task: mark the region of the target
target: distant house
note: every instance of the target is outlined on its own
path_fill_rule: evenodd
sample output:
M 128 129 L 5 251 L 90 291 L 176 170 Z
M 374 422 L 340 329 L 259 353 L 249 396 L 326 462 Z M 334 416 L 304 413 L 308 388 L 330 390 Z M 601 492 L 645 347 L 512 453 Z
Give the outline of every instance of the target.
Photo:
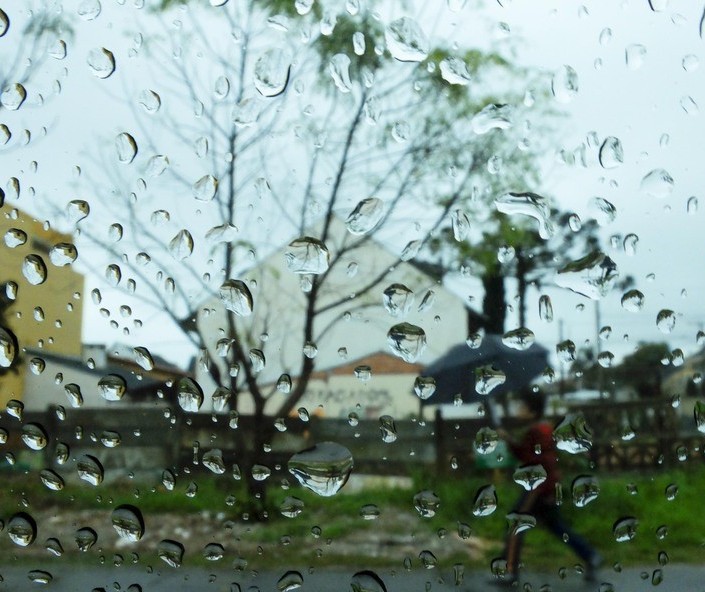
M 315 373 L 305 398 L 307 408 L 318 408 L 328 416 L 341 416 L 357 409 L 360 416 L 374 414 L 377 409 L 392 409 L 402 417 L 418 410 L 418 400 L 412 394 L 412 384 L 421 367 L 468 337 L 468 309 L 462 299 L 442 286 L 440 275 L 432 274 L 432 266 L 421 266 L 410 261 L 402 262 L 380 243 L 372 239 L 355 249 L 346 251 L 351 242 L 359 239 L 348 232 L 343 222 L 336 218 L 332 225 L 331 238 L 326 244 L 332 257 L 340 256 L 340 260 L 329 274 L 319 300 L 315 326 L 315 344 L 303 343 L 303 323 L 306 303 L 302 285 L 306 277 L 288 270 L 285 254 L 290 250 L 286 244 L 257 266 L 235 278 L 246 282 L 254 297 L 253 315 L 233 319 L 248 337 L 244 350 L 257 349 L 263 352 L 266 362 L 260 373 L 260 384 L 271 385 L 271 408 L 280 405 L 283 395 L 273 388 L 281 374 L 286 373 L 296 379 L 305 346 L 315 358 Z M 403 321 L 422 327 L 427 336 L 427 348 L 416 364 L 410 364 L 393 355 L 387 345 L 387 333 L 392 326 Z M 207 346 L 214 354 L 219 340 L 227 334 L 226 312 L 220 300 L 214 299 L 201 308 L 197 321 L 203 332 L 212 337 Z M 403 285 L 412 292 L 405 314 L 392 315 L 383 304 L 384 290 L 395 284 Z M 215 385 L 208 373 L 200 369 L 197 379 L 206 391 L 215 389 Z M 370 380 L 355 378 L 355 367 L 370 366 Z M 239 412 L 250 413 L 249 397 L 243 397 Z M 385 278 L 373 288 L 367 289 L 373 278 Z M 220 373 L 228 373 L 227 363 L 221 362 Z
M 24 349 L 40 349 L 47 354 L 80 357 L 84 287 L 84 277 L 74 270 L 70 262 L 73 256 L 72 236 L 52 230 L 49 226 L 16 209 L 10 210 L 6 207 L 0 219 L 0 234 L 3 238 L 0 248 L 0 325 L 9 329 L 17 337 L 19 352 L 10 369 L 0 368 L 0 406 L 4 406 L 10 399 L 23 399 L 25 391 Z
M 27 349 L 25 353 L 26 359 L 23 369 L 23 401 L 26 411 L 44 411 L 51 407 L 61 405 L 68 409 L 79 405 L 86 409 L 128 404 L 132 406 L 144 404 L 152 406 L 161 398 L 173 405 L 174 401 L 174 382 L 186 374 L 159 357 L 154 357 L 154 368 L 149 371 L 144 370 L 128 352 L 112 352 L 103 345 L 85 345 L 81 356 L 68 356 L 35 349 Z M 124 382 L 124 395 L 120 401 L 111 401 L 103 397 L 98 383 L 105 377 L 116 377 Z M 81 400 L 76 400 L 80 393 Z

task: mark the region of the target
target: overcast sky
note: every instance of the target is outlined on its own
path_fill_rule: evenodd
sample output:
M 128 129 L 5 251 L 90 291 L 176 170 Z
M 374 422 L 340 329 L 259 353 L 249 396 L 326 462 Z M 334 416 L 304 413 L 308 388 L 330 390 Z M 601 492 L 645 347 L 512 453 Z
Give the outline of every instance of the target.
M 616 169 L 603 170 L 593 158 L 587 168 L 562 165 L 551 157 L 539 186 L 525 189 L 555 197 L 563 207 L 590 218 L 589 201 L 597 195 L 611 201 L 617 209 L 617 218 L 603 229 L 605 237 L 635 233 L 639 238 L 636 256 L 627 256 L 622 249 L 606 251 L 616 262 L 621 276 L 632 275 L 646 299 L 642 312 L 625 312 L 620 305 L 621 292 L 613 291 L 602 300 L 602 320 L 613 327 L 613 338 L 602 347 L 621 356 L 641 340 L 668 340 L 672 346 L 693 352 L 702 314 L 704 232 L 702 211 L 688 214 L 685 207 L 690 196 L 701 197 L 703 118 L 696 105 L 705 106 L 702 70 L 698 68 L 704 42 L 697 31 L 703 6 L 691 0 L 654 2 L 665 10 L 653 12 L 647 0 L 580 2 L 565 0 L 486 0 L 482 12 L 468 6 L 454 13 L 461 1 L 446 4 L 422 2 L 418 11 L 411 2 L 389 2 L 381 12 L 384 23 L 407 14 L 419 20 L 432 41 L 499 49 L 514 48 L 516 61 L 543 70 L 547 89 L 553 73 L 569 64 L 578 74 L 579 90 L 571 102 L 556 105 L 566 113 L 556 148 L 576 149 L 593 130 L 601 141 L 607 136 L 619 137 L 624 149 L 624 164 Z M 0 111 L 0 120 L 13 129 L 31 128 L 34 140 L 29 147 L 12 149 L 14 139 L 0 154 L 0 177 L 19 176 L 25 187 L 33 184 L 38 194 L 33 198 L 22 194 L 18 205 L 45 217 L 45 201 L 62 204 L 78 196 L 91 202 L 96 196 L 76 194 L 75 166 L 91 167 L 90 154 L 130 125 L 138 92 L 160 82 L 148 78 L 143 60 L 132 56 L 138 45 L 134 33 L 153 34 L 151 17 L 133 1 L 102 0 L 102 12 L 94 21 L 76 17 L 79 0 L 63 1 L 64 12 L 74 20 L 75 36 L 68 40 L 68 59 L 47 61 L 43 75 L 30 89 L 27 105 L 17 112 Z M 165 332 L 162 317 L 119 294 L 112 297 L 101 278 L 89 277 L 88 289 L 99 285 L 115 315 L 119 304 L 129 302 L 146 325 L 126 340 L 133 345 L 144 345 L 168 358 L 184 361 L 184 350 L 177 333 Z M 545 289 L 554 300 L 555 318 L 564 320 L 564 335 L 579 344 L 595 336 L 593 302 L 559 288 Z M 89 51 L 100 46 L 113 50 L 119 67 L 107 81 L 94 78 L 85 62 Z M 86 305 L 84 339 L 88 342 L 120 340 L 119 331 L 111 330 L 92 304 Z M 639 189 L 643 176 L 655 169 L 665 169 L 676 180 L 672 192 L 661 200 Z M 549 348 L 558 339 L 558 323 L 544 324 L 537 319 L 538 292 L 531 292 L 530 327 Z M 674 332 L 664 336 L 655 324 L 660 309 L 673 309 L 678 316 Z M 20 15 L 0 48 L 7 52 L 9 36 L 19 34 Z M 481 298 L 476 281 L 457 288 Z M 53 79 L 61 81 L 62 94 L 50 98 Z M 46 104 L 36 108 L 38 90 L 46 96 Z M 49 129 L 48 137 L 40 139 L 42 125 Z M 37 173 L 31 172 L 30 161 L 38 161 Z M 168 23 L 180 16 L 169 14 Z M 627 65 L 626 52 L 633 57 Z

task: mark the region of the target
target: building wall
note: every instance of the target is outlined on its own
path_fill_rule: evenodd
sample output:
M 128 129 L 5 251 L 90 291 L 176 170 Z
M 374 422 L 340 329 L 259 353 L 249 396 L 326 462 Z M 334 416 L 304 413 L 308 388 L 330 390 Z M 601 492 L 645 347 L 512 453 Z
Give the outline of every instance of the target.
M 325 290 L 320 296 L 320 307 L 343 298 L 349 298 L 349 303 L 317 315 L 316 323 L 316 373 L 338 366 L 352 359 L 364 363 L 365 357 L 387 350 L 387 333 L 393 325 L 405 321 L 423 327 L 427 337 L 427 348 L 419 363 L 425 365 L 468 337 L 464 302 L 431 278 L 408 263 L 397 263 L 396 257 L 374 241 L 368 241 L 365 245 L 342 256 L 341 261 L 329 275 Z M 261 384 L 273 384 L 284 371 L 294 377 L 298 375 L 302 359 L 303 341 L 303 320 L 305 316 L 305 297 L 300 285 L 301 276 L 288 270 L 285 260 L 286 247 L 240 278 L 248 284 L 254 297 L 254 313 L 249 317 L 236 317 L 235 321 L 250 335 L 250 342 L 242 344 L 246 351 L 253 347 L 263 350 L 267 361 L 260 378 Z M 213 351 L 218 340 L 226 335 L 226 312 L 219 300 L 213 300 L 202 308 L 198 321 L 205 334 L 213 337 L 207 345 Z M 383 307 L 383 290 L 393 283 L 402 283 L 415 293 L 415 303 L 404 318 L 391 316 Z M 334 226 L 329 247 L 332 257 L 350 236 L 339 220 Z M 203 371 L 197 377 L 207 394 L 216 387 L 209 376 Z M 386 277 L 376 288 L 360 294 L 370 279 L 386 272 Z M 419 306 L 429 290 L 435 294 L 435 302 L 429 309 L 418 311 Z M 240 408 L 241 413 L 250 412 L 249 397 L 243 396 Z M 405 378 L 396 388 L 408 391 L 415 375 L 409 381 Z M 349 266 L 357 266 L 356 275 L 348 274 Z M 271 400 L 282 403 L 276 394 Z M 341 347 L 347 353 L 341 358 Z M 412 366 L 400 360 L 401 365 Z M 368 388 L 373 388 L 374 378 Z
M 57 243 L 72 242 L 72 236 L 45 228 L 41 222 L 18 210 L 9 211 L 6 207 L 0 218 L 0 236 L 5 237 L 6 233 L 13 228 L 23 230 L 27 235 L 27 243 L 13 248 L 8 247 L 3 239 L 0 244 L 0 285 L 3 292 L 0 296 L 4 297 L 5 285 L 12 280 L 18 285 L 17 299 L 9 304 L 5 312 L 3 323 L 16 335 L 20 348 L 40 348 L 59 354 L 79 356 L 81 351 L 81 341 L 84 277 L 69 266 L 59 267 L 52 264 L 49 258 L 49 250 Z M 11 370 L 0 377 L 0 406 L 4 406 L 9 399 L 23 399 L 26 360 L 22 359 L 17 372 Z M 23 261 L 28 254 L 38 254 L 43 260 L 47 269 L 47 279 L 42 285 L 31 285 L 22 273 Z M 43 310 L 44 320 L 35 320 L 35 310 L 38 306 Z

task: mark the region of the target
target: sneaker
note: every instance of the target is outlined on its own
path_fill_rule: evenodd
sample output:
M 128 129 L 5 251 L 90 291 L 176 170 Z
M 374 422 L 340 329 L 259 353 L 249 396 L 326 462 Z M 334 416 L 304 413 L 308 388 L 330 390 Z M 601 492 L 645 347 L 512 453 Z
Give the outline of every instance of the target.
M 588 581 L 595 581 L 597 572 L 600 568 L 604 562 L 603 557 L 598 553 L 596 551 L 588 562 L 585 572 L 585 579 Z

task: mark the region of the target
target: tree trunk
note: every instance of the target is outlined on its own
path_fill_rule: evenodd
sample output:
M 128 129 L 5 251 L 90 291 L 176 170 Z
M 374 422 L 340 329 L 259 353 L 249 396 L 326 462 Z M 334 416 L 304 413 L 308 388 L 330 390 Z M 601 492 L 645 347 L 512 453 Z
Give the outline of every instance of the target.
M 504 276 L 492 274 L 481 277 L 485 293 L 483 300 L 483 313 L 485 317 L 485 329 L 488 333 L 499 334 L 503 334 L 504 330 L 506 314 L 506 309 Z
M 519 319 L 519 327 L 526 327 L 526 299 L 528 286 L 527 281 L 528 263 L 521 249 L 518 248 L 515 255 L 517 263 L 516 268 L 516 276 L 518 283 L 518 297 Z

